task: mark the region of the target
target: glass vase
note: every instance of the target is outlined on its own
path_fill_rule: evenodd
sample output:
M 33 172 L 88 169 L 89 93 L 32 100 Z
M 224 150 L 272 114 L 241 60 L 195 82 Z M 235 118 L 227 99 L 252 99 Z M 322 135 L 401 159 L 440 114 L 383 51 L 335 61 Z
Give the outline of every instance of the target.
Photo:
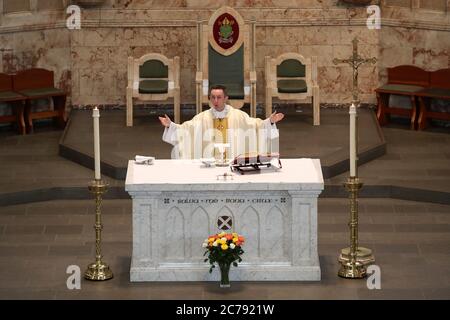
M 219 263 L 220 275 L 220 287 L 223 288 L 228 288 L 231 286 L 229 278 L 229 273 L 231 264 L 227 262 L 221 262 L 223 263 Z

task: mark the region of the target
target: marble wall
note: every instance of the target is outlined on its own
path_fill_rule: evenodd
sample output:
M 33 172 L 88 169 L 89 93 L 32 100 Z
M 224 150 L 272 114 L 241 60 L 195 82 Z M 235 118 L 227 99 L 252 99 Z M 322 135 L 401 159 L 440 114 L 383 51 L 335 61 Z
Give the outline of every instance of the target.
M 366 26 L 367 13 L 364 7 L 349 7 L 336 0 L 277 0 L 254 1 L 250 0 L 218 1 L 177 0 L 170 1 L 122 0 L 105 0 L 102 7 L 83 9 L 81 30 L 68 30 L 65 26 L 66 13 L 60 10 L 37 10 L 38 6 L 35 1 L 30 2 L 35 11 L 27 13 L 1 13 L 3 0 L 0 0 L 0 50 L 0 71 L 11 72 L 32 66 L 49 68 L 55 71 L 55 83 L 70 91 L 70 102 L 76 106 L 96 104 L 125 105 L 126 61 L 128 56 L 138 57 L 148 52 L 158 52 L 171 57 L 178 55 L 181 59 L 181 104 L 195 103 L 194 84 L 196 64 L 196 21 L 200 19 L 206 20 L 219 5 L 226 4 L 235 7 L 246 20 L 257 20 L 256 36 L 257 102 L 264 103 L 264 56 L 274 56 L 289 51 L 299 52 L 308 57 L 318 55 L 318 72 L 322 103 L 342 103 L 351 101 L 352 69 L 346 65 L 333 65 L 332 58 L 348 58 L 352 52 L 351 40 L 356 36 L 360 41 L 360 53 L 365 57 L 377 57 L 380 61 L 375 65 L 366 65 L 360 68 L 359 77 L 361 100 L 368 103 L 375 103 L 373 91 L 385 79 L 386 67 L 402 64 L 414 64 L 430 70 L 450 67 L 450 13 L 441 11 L 407 7 L 403 8 L 391 3 L 382 9 L 382 30 L 369 30 Z

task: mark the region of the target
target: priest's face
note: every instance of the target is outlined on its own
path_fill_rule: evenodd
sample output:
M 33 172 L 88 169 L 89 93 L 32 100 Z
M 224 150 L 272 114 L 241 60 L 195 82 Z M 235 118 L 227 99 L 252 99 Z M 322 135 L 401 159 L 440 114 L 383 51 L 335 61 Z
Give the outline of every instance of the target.
M 226 96 L 225 95 L 223 90 L 221 89 L 212 89 L 210 95 L 210 101 L 212 106 L 215 110 L 220 111 L 224 110 L 226 101 L 228 97 Z

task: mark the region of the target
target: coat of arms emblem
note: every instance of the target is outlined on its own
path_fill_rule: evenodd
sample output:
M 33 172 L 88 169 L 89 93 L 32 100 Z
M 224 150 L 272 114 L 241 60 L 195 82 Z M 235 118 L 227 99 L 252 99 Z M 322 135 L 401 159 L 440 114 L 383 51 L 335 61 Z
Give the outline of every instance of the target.
M 218 20 L 219 28 L 219 35 L 218 39 L 219 43 L 233 43 L 233 34 L 234 34 L 233 30 L 233 26 L 236 22 L 234 20 L 230 20 L 225 16 L 223 20 L 219 21 Z

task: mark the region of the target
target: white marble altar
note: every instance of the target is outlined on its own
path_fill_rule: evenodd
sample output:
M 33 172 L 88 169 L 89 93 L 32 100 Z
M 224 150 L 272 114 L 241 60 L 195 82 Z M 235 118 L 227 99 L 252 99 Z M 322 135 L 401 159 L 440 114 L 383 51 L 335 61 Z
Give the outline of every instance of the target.
M 129 161 L 126 182 L 126 189 L 133 199 L 133 249 L 130 276 L 131 281 L 206 281 L 219 279 L 218 267 L 210 274 L 208 270 L 209 264 L 204 261 L 202 243 L 209 235 L 222 231 L 218 229 L 218 217 L 231 217 L 231 229 L 246 237 L 242 264 L 237 267 L 231 267 L 230 281 L 271 281 L 320 280 L 321 276 L 317 247 L 317 199 L 324 187 L 320 161 L 316 159 L 282 159 L 283 168 L 277 172 L 270 171 L 257 174 L 242 175 L 233 173 L 232 179 L 217 176 L 232 173 L 229 167 L 217 167 L 207 168 L 197 160 L 155 160 L 153 165 L 136 164 L 133 160 Z

